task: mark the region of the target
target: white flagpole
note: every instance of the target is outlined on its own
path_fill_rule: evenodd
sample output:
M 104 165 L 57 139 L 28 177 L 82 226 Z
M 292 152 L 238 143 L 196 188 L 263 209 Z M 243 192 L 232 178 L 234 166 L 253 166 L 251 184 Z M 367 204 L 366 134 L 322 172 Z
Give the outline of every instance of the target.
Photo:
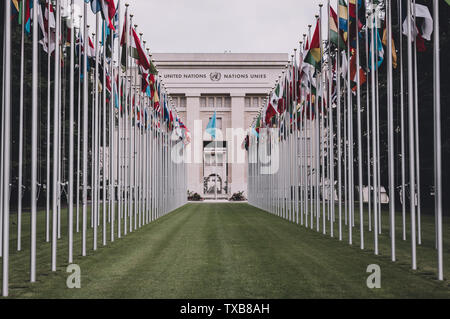
M 88 167 L 88 110 L 89 106 L 88 97 L 88 85 L 89 77 L 87 69 L 87 57 L 89 42 L 89 28 L 87 24 L 87 2 L 84 5 L 84 40 L 83 47 L 84 45 L 83 66 L 83 174 L 82 206 L 83 204 L 82 213 L 82 256 L 86 256 L 86 247 L 87 213 L 87 197 L 88 177 L 87 173 Z
M 408 63 L 408 98 L 409 140 L 409 149 L 411 150 L 409 156 L 410 184 L 410 202 L 411 224 L 411 229 L 412 269 L 417 270 L 416 253 L 416 222 L 415 199 L 415 171 L 414 144 L 414 106 L 413 83 L 413 77 L 411 73 L 413 69 L 412 52 L 412 27 L 411 18 L 412 14 L 411 1 L 407 1 L 407 27 L 408 39 L 407 43 Z
M 417 43 L 418 42 L 414 41 L 413 53 L 414 73 L 414 121 L 415 143 L 415 160 L 416 168 L 415 166 L 417 185 L 417 241 L 418 245 L 422 245 L 421 226 L 421 197 L 420 164 L 420 151 L 419 128 L 419 123 L 418 100 L 418 86 L 417 63 Z M 414 24 L 415 26 L 416 22 L 416 1 L 414 0 L 413 13 L 412 11 Z
M 95 61 L 94 86 L 93 90 L 94 96 L 93 122 L 94 124 L 92 128 L 93 132 L 92 156 L 93 166 L 93 184 L 91 189 L 92 199 L 91 197 L 93 210 L 91 214 L 93 217 L 93 251 L 97 250 L 97 240 L 98 212 L 99 208 L 98 201 L 98 163 L 99 153 L 98 140 L 99 112 L 99 84 L 98 80 L 99 74 L 99 60 L 98 39 L 100 38 L 99 33 L 99 16 L 100 15 L 96 14 L 95 34 L 93 34 L 93 38 L 95 49 Z
M 48 57 L 47 90 L 47 164 L 46 187 L 46 242 L 50 242 L 50 217 L 51 185 L 50 181 L 51 177 L 51 115 L 51 56 L 50 52 L 51 42 L 51 32 L 50 23 L 48 23 L 48 31 L 47 29 L 49 39 L 47 44 L 48 48 Z M 52 5 L 49 0 L 48 1 L 48 6 L 49 18 L 51 13 L 50 8 Z M 56 45 L 55 48 L 56 51 Z
M 25 14 L 25 8 L 23 8 L 25 1 L 22 1 L 22 15 L 21 20 L 22 24 L 21 31 L 21 55 L 20 78 L 20 91 L 19 114 L 19 148 L 18 171 L 18 175 L 17 194 L 18 198 L 17 221 L 17 251 L 21 251 L 21 239 L 22 217 L 22 195 L 23 163 L 23 126 L 24 116 L 23 112 L 24 104 L 24 60 L 25 56 L 24 52 Z M 33 32 L 33 42 L 34 40 L 34 30 Z M 38 11 L 33 9 L 33 11 Z
M 347 96 L 348 102 L 347 106 L 348 110 L 347 115 L 348 143 L 348 197 L 349 201 L 348 205 L 349 209 L 349 244 L 352 245 L 353 243 L 352 233 L 354 225 L 354 159 L 353 152 L 354 148 L 353 137 L 353 106 L 351 84 L 351 65 L 350 61 L 351 57 L 350 51 L 350 7 L 348 4 L 347 8 L 348 12 L 348 38 L 347 42 L 348 46 L 348 60 L 347 83 Z
M 3 139 L 4 143 L 3 176 L 3 236 L 3 251 L 2 262 L 3 266 L 2 287 L 2 294 L 4 297 L 8 297 L 9 271 L 9 211 L 10 205 L 9 201 L 10 187 L 10 148 L 11 132 L 10 128 L 11 120 L 11 42 L 11 1 L 6 1 L 4 15 L 5 20 L 4 36 L 5 40 L 4 53 L 5 57 L 4 72 L 5 73 L 4 78 L 4 131 Z
M 393 82 L 392 67 L 393 63 L 392 52 L 392 28 L 391 5 L 391 0 L 387 0 L 386 3 L 387 46 L 388 62 L 388 75 L 387 79 L 388 93 L 388 145 L 389 183 L 389 193 L 390 201 L 389 199 L 390 221 L 391 253 L 391 259 L 394 263 L 396 260 L 395 237 L 395 198 L 394 153 L 394 125 L 393 120 L 394 116 L 393 109 L 394 105 L 393 96 Z
M 68 234 L 68 238 L 69 242 L 68 253 L 69 254 L 68 259 L 69 264 L 73 262 L 73 206 L 74 196 L 73 191 L 74 191 L 73 187 L 74 179 L 73 181 L 74 161 L 74 80 L 75 76 L 74 71 L 74 34 L 75 30 L 74 21 L 74 0 L 72 0 L 70 6 L 70 11 L 72 22 L 72 27 L 70 37 L 70 98 L 69 133 L 69 162 L 68 193 L 69 191 L 68 200 L 69 207 Z
M 400 126 L 401 136 L 401 155 L 400 153 L 401 161 L 401 184 L 402 218 L 402 235 L 403 241 L 406 241 L 406 181 L 405 174 L 406 176 L 405 159 L 405 130 L 404 125 L 405 121 L 404 108 L 404 78 L 403 55 L 403 35 L 402 6 L 402 0 L 398 0 L 398 5 L 399 41 L 399 53 L 400 75 L 400 112 L 401 122 Z
M 106 220 L 107 212 L 106 204 L 107 198 L 107 188 L 106 177 L 107 173 L 106 166 L 106 155 L 107 135 L 106 137 L 107 129 L 106 130 L 107 122 L 107 113 L 106 92 L 107 88 L 106 79 L 106 72 L 107 70 L 106 59 L 107 37 L 106 32 L 107 26 L 105 21 L 103 21 L 102 44 L 103 42 L 103 75 L 102 94 L 103 92 L 102 101 L 103 118 L 102 125 L 103 130 L 102 135 L 102 166 L 101 173 L 102 179 L 101 179 L 103 203 L 102 210 L 102 215 L 103 219 L 102 224 L 102 242 L 103 246 L 106 246 L 106 230 L 107 218 Z M 113 33 L 112 29 L 110 33 Z
M 59 134 L 58 130 L 59 110 L 59 87 L 60 49 L 59 51 L 60 43 L 60 23 L 61 9 L 60 11 L 61 1 L 56 0 L 56 14 L 55 59 L 55 67 L 54 74 L 55 78 L 54 83 L 54 126 L 53 143 L 54 147 L 53 154 L 53 182 L 52 199 L 53 203 L 52 212 L 52 259 L 51 268 L 54 273 L 56 271 L 57 247 L 57 229 L 58 225 L 57 223 L 58 215 L 57 217 L 58 205 L 58 152 L 59 154 L 58 145 Z
M 4 158 L 5 160 L 4 151 L 5 141 L 4 137 L 5 131 L 5 85 L 6 70 L 3 68 L 2 77 L 2 115 L 1 119 L 2 123 L 1 128 L 1 153 L 0 164 L 1 162 L 0 171 L 0 207 L 3 209 L 4 199 L 3 195 L 4 195 L 3 189 L 4 183 L 3 184 L 4 176 Z M 0 213 L 0 258 L 3 254 L 3 210 Z M 6 64 L 6 36 L 3 36 L 3 45 L 2 49 L 3 49 L 2 61 L 4 67 Z M 5 18 L 2 23 L 7 20 Z M 4 35 L 6 34 L 4 29 Z
M 371 168 L 371 137 L 370 131 L 371 133 L 370 124 L 371 126 L 370 117 L 370 88 L 369 81 L 372 79 L 368 78 L 366 88 L 366 116 L 367 142 L 366 140 L 367 146 L 367 185 L 368 207 L 368 229 L 370 233 L 372 230 L 372 218 L 371 211 L 372 207 L 371 202 L 371 172 L 370 174 Z M 367 19 L 368 21 L 370 16 L 366 15 L 366 30 L 365 43 L 366 65 L 368 68 L 369 64 L 369 46 L 368 41 L 369 35 L 368 24 Z
M 377 148 L 376 141 L 376 100 L 375 77 L 375 58 L 374 54 L 375 46 L 375 35 L 376 19 L 373 14 L 370 17 L 372 25 L 371 32 L 371 70 L 371 77 L 372 115 L 372 141 L 373 163 L 373 172 L 374 197 L 373 195 L 374 203 L 374 249 L 375 255 L 378 255 L 378 195 L 377 188 L 378 182 L 377 173 L 376 152 Z M 373 7 L 373 0 L 371 1 L 372 9 Z
M 80 197 L 80 178 L 81 170 L 80 172 L 81 150 L 81 134 L 82 136 L 81 129 L 81 78 L 82 70 L 81 72 L 82 66 L 82 47 L 83 43 L 81 43 L 81 38 L 79 39 L 78 64 L 78 102 L 77 135 L 77 169 L 76 191 L 77 195 L 76 200 L 76 232 L 79 233 L 79 229 Z M 80 24 L 82 20 L 82 15 L 79 14 Z M 79 34 L 81 34 L 81 25 L 80 27 Z
M 110 216 L 110 241 L 113 242 L 114 240 L 114 228 L 115 206 L 115 202 L 116 198 L 115 193 L 116 186 L 115 177 L 115 162 L 114 160 L 116 152 L 116 146 L 114 142 L 115 134 L 114 135 L 115 126 L 114 93 L 114 86 L 115 82 L 114 71 L 114 60 L 115 56 L 114 45 L 114 32 L 111 32 L 111 51 L 110 70 L 111 90 L 110 97 L 109 140 L 109 184 Z M 120 1 L 117 8 L 120 17 Z M 120 34 L 120 23 L 117 31 Z M 120 42 L 120 36 L 119 39 Z
M 362 131 L 361 108 L 361 93 L 360 87 L 361 83 L 360 72 L 360 56 L 359 49 L 360 51 L 359 34 L 359 9 L 357 4 L 355 5 L 356 25 L 356 65 L 357 87 L 357 120 L 358 152 L 358 171 L 359 193 L 359 205 L 360 221 L 359 219 L 360 227 L 360 248 L 364 250 L 364 234 L 363 195 L 363 175 L 362 152 Z
M 337 148 L 338 148 L 337 152 L 338 178 L 338 215 L 339 217 L 338 224 L 339 240 L 342 241 L 342 139 L 341 132 L 342 134 L 341 121 L 341 79 L 340 70 L 341 72 L 340 59 L 341 54 L 340 49 L 340 41 L 342 37 L 338 36 L 338 42 L 336 53 L 336 66 L 337 98 Z M 337 25 L 338 31 L 338 35 L 340 34 L 340 25 L 338 21 Z M 336 0 L 337 8 L 339 8 L 339 0 Z M 333 196 L 334 198 L 334 191 Z
M 442 281 L 444 279 L 443 268 L 443 243 L 442 220 L 442 179 L 441 148 L 441 117 L 440 108 L 441 104 L 440 91 L 440 67 L 439 20 L 439 0 L 433 0 L 433 7 L 434 29 L 433 43 L 434 41 L 434 120 L 435 124 L 434 129 L 434 151 L 435 173 L 435 204 L 436 226 L 436 234 L 438 254 L 438 280 Z

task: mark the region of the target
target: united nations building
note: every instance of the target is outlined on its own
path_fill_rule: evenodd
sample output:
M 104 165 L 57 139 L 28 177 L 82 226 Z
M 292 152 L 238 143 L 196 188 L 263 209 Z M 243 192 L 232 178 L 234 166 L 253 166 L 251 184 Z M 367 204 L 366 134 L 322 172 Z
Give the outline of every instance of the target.
M 162 53 L 153 55 L 160 77 L 171 97 L 174 105 L 190 130 L 192 142 L 188 154 L 188 190 L 199 194 L 205 198 L 228 198 L 234 193 L 242 191 L 247 195 L 247 159 L 242 147 L 245 132 L 250 126 L 288 61 L 288 54 L 236 54 L 232 53 L 214 54 L 194 54 Z M 218 133 L 214 140 L 204 131 L 216 111 L 216 126 Z

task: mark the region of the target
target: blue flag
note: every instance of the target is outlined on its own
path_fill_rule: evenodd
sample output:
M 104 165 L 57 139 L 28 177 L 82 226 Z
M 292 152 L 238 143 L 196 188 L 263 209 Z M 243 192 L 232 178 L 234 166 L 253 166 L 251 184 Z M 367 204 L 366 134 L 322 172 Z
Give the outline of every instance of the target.
M 210 120 L 207 126 L 206 131 L 207 133 L 211 135 L 214 140 L 216 137 L 216 111 L 215 111 L 213 116 Z

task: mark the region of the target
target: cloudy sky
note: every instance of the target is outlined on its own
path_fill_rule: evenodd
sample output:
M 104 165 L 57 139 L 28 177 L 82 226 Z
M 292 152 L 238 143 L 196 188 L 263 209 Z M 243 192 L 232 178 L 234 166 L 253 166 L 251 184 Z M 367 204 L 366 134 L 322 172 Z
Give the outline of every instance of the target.
M 169 52 L 198 53 L 222 53 L 229 50 L 234 53 L 272 53 L 277 52 L 292 53 L 303 33 L 307 33 L 307 24 L 314 24 L 314 15 L 319 13 L 319 3 L 324 3 L 323 14 L 326 18 L 326 0 L 181 0 L 128 0 L 130 13 L 134 15 L 133 24 L 138 24 L 138 32 L 142 32 L 152 52 L 157 53 Z M 122 15 L 124 11 L 125 1 L 121 0 Z M 94 16 L 89 12 L 92 25 Z M 331 0 L 334 7 L 337 0 Z M 78 4 L 82 4 L 82 0 L 78 0 Z

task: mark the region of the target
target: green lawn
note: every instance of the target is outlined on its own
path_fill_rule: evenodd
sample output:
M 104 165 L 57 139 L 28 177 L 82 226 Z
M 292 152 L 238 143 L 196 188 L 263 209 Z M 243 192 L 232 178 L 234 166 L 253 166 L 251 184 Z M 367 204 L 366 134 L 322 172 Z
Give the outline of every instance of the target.
M 39 214 L 38 282 L 34 285 L 27 282 L 29 265 L 28 240 L 24 241 L 24 251 L 20 253 L 15 252 L 15 240 L 11 244 L 11 273 L 10 296 L 14 298 L 420 298 L 450 298 L 450 281 L 438 282 L 435 278 L 435 252 L 432 246 L 433 217 L 424 217 L 424 244 L 418 250 L 418 271 L 410 270 L 409 244 L 401 241 L 401 235 L 398 231 L 398 263 L 391 263 L 389 255 L 389 239 L 386 227 L 380 242 L 380 256 L 375 256 L 370 245 L 363 251 L 359 250 L 357 226 L 355 230 L 354 245 L 348 246 L 346 235 L 343 242 L 304 228 L 245 204 L 225 204 L 189 204 L 129 235 L 111 244 L 103 248 L 100 241 L 98 251 L 89 250 L 89 257 L 78 257 L 81 248 L 79 233 L 75 237 L 75 262 L 81 266 L 81 289 L 66 289 L 67 244 L 64 227 L 63 238 L 58 243 L 59 252 L 58 256 L 59 264 L 57 273 L 50 272 L 50 245 L 43 242 L 44 237 L 43 228 L 45 217 L 43 213 Z M 382 274 L 381 289 L 371 290 L 366 287 L 366 269 L 369 264 L 380 264 Z M 449 276 L 448 222 L 444 226 L 445 242 L 445 275 Z M 24 217 L 24 235 L 27 239 L 29 226 L 27 213 Z M 92 234 L 90 229 L 88 247 L 92 247 Z M 13 214 L 10 220 L 16 221 Z M 14 224 L 11 230 L 14 236 Z

